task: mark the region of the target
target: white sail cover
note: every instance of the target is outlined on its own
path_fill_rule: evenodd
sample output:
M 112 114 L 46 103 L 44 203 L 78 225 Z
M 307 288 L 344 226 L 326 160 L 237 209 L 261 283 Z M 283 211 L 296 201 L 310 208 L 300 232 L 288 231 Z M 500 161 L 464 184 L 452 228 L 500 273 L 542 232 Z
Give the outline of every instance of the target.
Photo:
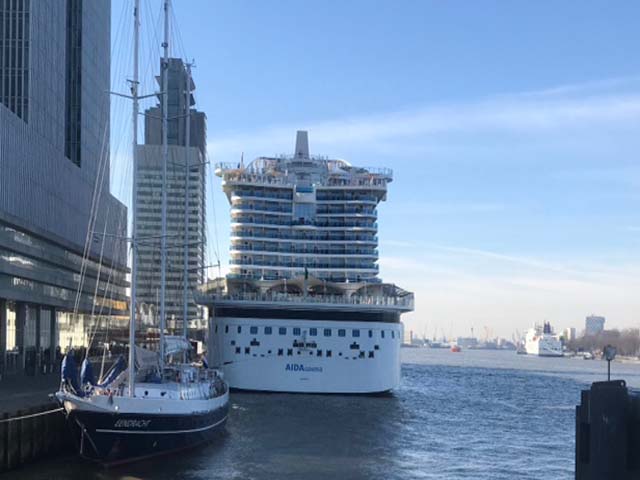
M 179 353 L 186 351 L 189 351 L 192 347 L 188 339 L 182 336 L 170 336 L 168 335 L 164 337 L 165 339 L 165 356 L 173 355 Z
M 145 349 L 139 346 L 135 346 L 135 361 L 137 370 L 143 370 L 147 369 L 156 368 L 159 366 L 159 356 L 157 352 Z

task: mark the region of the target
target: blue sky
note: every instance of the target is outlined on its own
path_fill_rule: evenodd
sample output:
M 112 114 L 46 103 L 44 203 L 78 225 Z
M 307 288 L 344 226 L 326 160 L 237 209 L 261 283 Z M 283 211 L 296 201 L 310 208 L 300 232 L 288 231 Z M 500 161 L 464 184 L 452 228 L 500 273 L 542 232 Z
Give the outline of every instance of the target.
M 406 327 L 419 333 L 457 335 L 489 328 L 504 337 L 547 319 L 558 328 L 583 325 L 585 314 L 605 314 L 611 327 L 640 326 L 640 84 L 640 33 L 637 28 L 640 6 L 637 1 L 314 1 L 174 0 L 174 10 L 179 29 L 172 33 L 172 55 L 194 59 L 197 107 L 207 113 L 210 161 L 219 162 L 292 151 L 296 129 L 309 129 L 312 152 L 348 159 L 356 165 L 393 167 L 395 178 L 389 189 L 389 200 L 380 207 L 381 276 L 416 292 L 417 311 L 406 317 Z M 130 1 L 113 0 L 113 89 L 125 89 L 123 79 L 130 74 Z M 127 202 L 128 104 L 113 100 L 112 191 Z M 158 70 L 161 0 L 143 0 L 143 71 L 147 92 L 153 89 L 151 74 Z M 215 207 L 218 242 L 223 266 L 228 260 L 228 206 L 217 179 L 211 178 L 209 212 Z M 215 234 L 210 214 L 211 239 Z

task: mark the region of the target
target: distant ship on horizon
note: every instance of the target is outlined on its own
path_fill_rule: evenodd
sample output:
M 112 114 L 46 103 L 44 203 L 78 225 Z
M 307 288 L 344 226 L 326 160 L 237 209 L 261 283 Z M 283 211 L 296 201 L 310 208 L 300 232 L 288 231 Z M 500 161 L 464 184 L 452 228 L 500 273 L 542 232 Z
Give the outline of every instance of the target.
M 564 355 L 562 348 L 562 343 L 558 335 L 553 332 L 550 322 L 544 322 L 542 327 L 538 325 L 528 330 L 528 331 L 525 337 L 524 348 L 526 354 L 533 355 L 551 357 L 560 357 Z

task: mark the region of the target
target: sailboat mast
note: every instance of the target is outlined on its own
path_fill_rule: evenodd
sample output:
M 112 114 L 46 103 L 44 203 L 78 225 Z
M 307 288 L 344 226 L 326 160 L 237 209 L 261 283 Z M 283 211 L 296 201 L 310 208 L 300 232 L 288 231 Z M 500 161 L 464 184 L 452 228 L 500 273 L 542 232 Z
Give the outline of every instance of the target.
M 163 367 L 165 358 L 165 343 L 164 338 L 166 323 L 165 296 L 166 292 L 166 244 L 167 216 L 167 175 L 168 153 L 168 59 L 169 45 L 168 41 L 169 33 L 169 18 L 170 0 L 164 0 L 164 40 L 162 45 L 164 50 L 162 66 L 162 134 L 162 207 L 161 230 L 161 274 L 160 297 L 160 363 Z
M 130 313 L 129 344 L 129 356 L 128 360 L 129 370 L 128 389 L 130 398 L 134 396 L 135 386 L 135 335 L 136 307 L 137 257 L 137 223 L 136 219 L 137 201 L 136 190 L 138 179 L 138 163 L 136 159 L 138 128 L 138 124 L 139 104 L 138 100 L 139 70 L 139 0 L 135 0 L 134 7 L 134 43 L 133 66 L 133 78 L 131 83 L 132 101 L 133 108 L 132 115 L 133 134 L 132 143 L 133 174 L 132 191 L 132 226 L 131 259 L 132 264 L 131 271 L 131 290 Z
M 189 239 L 189 184 L 190 164 L 189 166 L 190 157 L 189 152 L 190 148 L 190 116 L 191 106 L 190 102 L 191 98 L 191 64 L 187 63 L 187 75 L 186 102 L 185 100 L 186 108 L 185 143 L 185 179 L 184 218 L 184 243 L 183 266 L 183 275 L 184 279 L 183 292 L 183 335 L 187 339 L 188 331 L 188 273 Z

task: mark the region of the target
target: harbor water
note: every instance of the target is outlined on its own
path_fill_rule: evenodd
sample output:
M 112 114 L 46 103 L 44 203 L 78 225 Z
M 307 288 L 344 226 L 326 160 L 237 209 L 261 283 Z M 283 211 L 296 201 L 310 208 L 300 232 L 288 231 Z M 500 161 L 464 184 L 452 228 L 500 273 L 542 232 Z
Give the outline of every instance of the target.
M 226 433 L 213 444 L 185 453 L 108 470 L 68 457 L 44 462 L 7 474 L 4 478 L 29 479 L 213 479 L 409 479 L 573 479 L 575 407 L 580 402 L 580 391 L 593 381 L 606 379 L 605 362 L 566 358 L 544 358 L 523 356 L 501 351 L 464 351 L 456 354 L 447 350 L 404 349 L 402 387 L 391 395 L 371 397 L 364 396 L 235 393 Z M 640 364 L 613 363 L 613 377 L 626 379 L 629 385 L 640 387 Z

